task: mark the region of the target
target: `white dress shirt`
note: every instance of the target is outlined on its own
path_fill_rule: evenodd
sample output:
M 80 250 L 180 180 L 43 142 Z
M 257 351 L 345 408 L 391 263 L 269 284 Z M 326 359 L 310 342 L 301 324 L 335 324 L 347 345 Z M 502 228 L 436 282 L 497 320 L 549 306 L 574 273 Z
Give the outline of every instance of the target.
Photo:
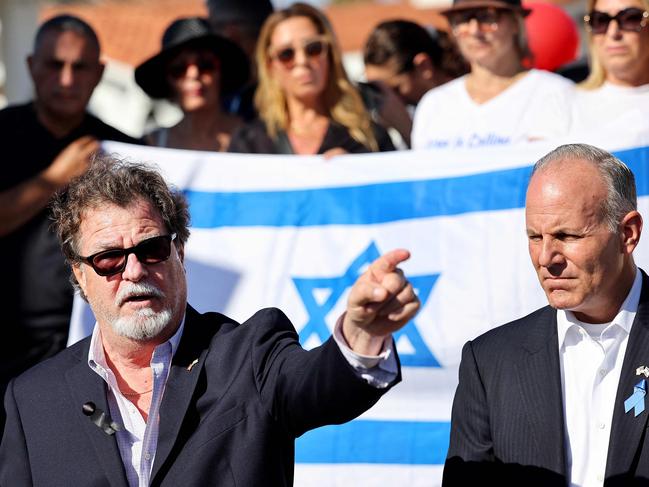
M 106 361 L 99 328 L 96 323 L 93 332 L 88 357 L 88 366 L 107 383 L 107 397 L 111 418 L 123 428 L 115 434 L 126 475 L 129 487 L 148 487 L 150 483 L 150 476 L 156 452 L 159 429 L 159 410 L 170 368 L 171 362 L 179 344 L 184 326 L 184 317 L 177 331 L 167 342 L 157 346 L 154 350 L 150 364 L 153 375 L 152 399 L 146 423 L 132 402 L 125 397 L 119 389 L 115 376 Z M 392 338 L 385 339 L 383 351 L 377 356 L 364 356 L 351 351 L 342 333 L 342 315 L 335 326 L 333 336 L 343 355 L 354 369 L 357 375 L 376 388 L 384 388 L 397 378 L 398 368 Z
M 618 313 L 610 323 L 600 324 L 589 324 L 578 321 L 571 311 L 557 310 L 558 340 L 563 395 L 566 441 L 566 465 L 571 487 L 599 487 L 603 486 L 613 414 L 618 385 L 629 335 L 638 307 L 643 276 L 637 269 L 634 283 Z

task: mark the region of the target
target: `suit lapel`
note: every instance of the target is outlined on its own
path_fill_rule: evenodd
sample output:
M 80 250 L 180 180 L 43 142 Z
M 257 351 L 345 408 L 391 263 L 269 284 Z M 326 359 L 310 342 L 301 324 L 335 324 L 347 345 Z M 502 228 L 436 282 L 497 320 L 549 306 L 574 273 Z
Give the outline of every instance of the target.
M 160 415 L 159 434 L 156 455 L 151 476 L 152 483 L 160 469 L 169 456 L 174 445 L 179 436 L 180 429 L 186 414 L 203 367 L 208 348 L 214 333 L 213 325 L 204 323 L 200 315 L 188 305 L 184 330 L 179 347 L 174 356 L 160 409 Z
M 102 467 L 111 486 L 116 487 L 124 487 L 128 486 L 122 461 L 115 436 L 106 434 L 87 417 L 81 413 L 82 405 L 88 402 L 92 402 L 101 410 L 109 412 L 105 385 L 102 379 L 88 366 L 87 359 L 90 341 L 88 338 L 86 346 L 80 350 L 79 362 L 66 372 L 66 380 L 70 388 L 72 400 L 71 409 L 80 411 L 78 417 L 82 429 L 90 441 L 97 457 L 97 463 Z
M 610 438 L 606 471 L 607 478 L 617 475 L 622 475 L 633 470 L 632 464 L 643 437 L 649 415 L 647 409 L 636 418 L 633 412 L 625 413 L 624 408 L 624 402 L 634 391 L 634 386 L 645 376 L 636 376 L 636 368 L 642 365 L 649 365 L 649 280 L 643 271 L 643 281 L 638 310 L 631 331 L 628 342 L 615 401 L 611 434 Z
M 521 398 L 521 408 L 526 411 L 531 425 L 533 439 L 537 446 L 536 460 L 540 466 L 551 469 L 552 471 L 566 475 L 565 456 L 565 439 L 563 405 L 557 334 L 556 313 L 552 308 L 546 307 L 539 318 L 529 325 L 529 333 L 526 338 L 517 368 Z

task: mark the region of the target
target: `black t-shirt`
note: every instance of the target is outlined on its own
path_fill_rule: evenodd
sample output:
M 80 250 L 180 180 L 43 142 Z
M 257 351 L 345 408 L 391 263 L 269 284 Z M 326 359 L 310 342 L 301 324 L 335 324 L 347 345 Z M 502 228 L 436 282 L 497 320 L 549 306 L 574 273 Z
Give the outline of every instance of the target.
M 21 227 L 5 237 L 0 237 L 0 255 L 2 259 L 2 276 L 0 294 L 1 326 L 3 338 L 0 342 L 0 391 L 4 382 L 36 363 L 60 351 L 66 345 L 73 295 L 72 287 L 69 281 L 70 269 L 66 264 L 54 233 L 50 229 L 49 212 L 46 208 Z M 65 137 L 56 139 L 38 120 L 32 103 L 0 109 L 0 125 L 2 161 L 0 172 L 0 191 L 8 189 L 34 176 L 46 168 L 69 143 L 84 135 L 91 135 L 101 140 L 111 140 L 134 143 L 138 141 L 107 125 L 88 113 L 82 124 Z

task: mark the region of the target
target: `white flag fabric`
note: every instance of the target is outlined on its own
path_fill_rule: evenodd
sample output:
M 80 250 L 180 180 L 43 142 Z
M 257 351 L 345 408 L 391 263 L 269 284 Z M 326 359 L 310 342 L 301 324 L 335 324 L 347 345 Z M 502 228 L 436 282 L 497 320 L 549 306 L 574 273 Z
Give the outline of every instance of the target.
M 305 347 L 316 346 L 328 337 L 337 318 L 344 309 L 349 288 L 368 263 L 387 250 L 399 247 L 410 249 L 412 256 L 402 267 L 416 289 L 423 304 L 420 313 L 395 337 L 403 368 L 403 381 L 366 414 L 346 425 L 326 427 L 305 434 L 296 444 L 296 486 L 383 486 L 388 485 L 439 486 L 450 430 L 450 414 L 462 344 L 487 330 L 547 304 L 528 257 L 523 210 L 526 187 L 533 163 L 558 144 L 536 143 L 518 147 L 457 151 L 402 152 L 338 157 L 328 161 L 320 157 L 220 154 L 152 148 L 109 143 L 105 149 L 132 160 L 155 163 L 167 180 L 184 191 L 191 205 L 192 233 L 185 250 L 190 303 L 200 311 L 217 310 L 241 322 L 261 307 L 278 306 L 291 318 Z M 649 216 L 649 143 L 640 145 L 637 139 L 619 135 L 615 147 L 603 145 L 627 163 L 636 174 L 641 213 Z M 70 343 L 88 335 L 95 321 L 87 306 L 76 299 Z M 640 266 L 649 263 L 649 248 L 642 239 L 635 257 Z

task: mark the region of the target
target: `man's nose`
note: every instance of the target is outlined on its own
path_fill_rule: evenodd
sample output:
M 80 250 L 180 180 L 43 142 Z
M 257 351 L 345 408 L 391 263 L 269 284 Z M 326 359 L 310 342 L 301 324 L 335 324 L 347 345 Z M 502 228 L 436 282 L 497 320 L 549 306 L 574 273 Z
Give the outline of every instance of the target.
M 138 282 L 148 275 L 148 270 L 147 266 L 139 261 L 135 253 L 132 253 L 127 256 L 127 260 L 125 268 L 122 274 L 122 279 L 134 282 Z
M 560 243 L 556 239 L 548 238 L 543 238 L 541 244 L 541 248 L 539 254 L 539 265 L 546 267 L 551 267 L 552 265 L 561 264 L 563 261 L 563 256 L 561 252 Z
M 73 85 L 74 81 L 74 73 L 73 66 L 69 64 L 64 64 L 61 69 L 59 73 L 59 83 L 61 86 L 68 87 Z

